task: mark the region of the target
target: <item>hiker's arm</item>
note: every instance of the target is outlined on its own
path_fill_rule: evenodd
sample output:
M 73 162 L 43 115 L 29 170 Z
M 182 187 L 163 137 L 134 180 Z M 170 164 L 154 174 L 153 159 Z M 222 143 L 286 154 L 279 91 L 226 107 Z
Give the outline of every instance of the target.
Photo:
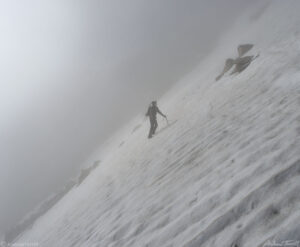
M 166 118 L 166 115 L 165 115 L 160 111 L 158 107 L 157 108 L 157 112 L 162 116 L 165 118 Z

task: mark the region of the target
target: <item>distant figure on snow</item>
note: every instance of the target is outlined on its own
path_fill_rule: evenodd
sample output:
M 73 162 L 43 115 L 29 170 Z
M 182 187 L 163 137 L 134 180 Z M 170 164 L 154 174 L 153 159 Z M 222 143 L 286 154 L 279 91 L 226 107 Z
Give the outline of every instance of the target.
M 165 115 L 161 112 L 157 106 L 157 102 L 156 101 L 152 101 L 152 103 L 150 105 L 146 114 L 146 116 L 149 116 L 150 122 L 150 129 L 149 133 L 148 138 L 153 138 L 151 137 L 155 134 L 156 128 L 157 130 L 158 125 L 156 117 L 157 113 L 158 113 L 165 118 L 166 118 L 166 115 Z

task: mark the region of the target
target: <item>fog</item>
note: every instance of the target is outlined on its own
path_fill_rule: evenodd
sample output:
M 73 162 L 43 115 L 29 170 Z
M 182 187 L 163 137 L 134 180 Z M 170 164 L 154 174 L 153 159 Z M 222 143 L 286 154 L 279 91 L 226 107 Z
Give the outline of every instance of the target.
M 75 174 L 78 168 L 97 146 L 103 142 L 117 129 L 137 114 L 146 110 L 149 101 L 157 99 L 174 83 L 203 59 L 212 48 L 224 30 L 230 26 L 241 11 L 250 4 L 248 0 L 126 0 L 52 0 L 0 1 L 0 28 L 1 32 L 0 47 L 1 84 L 0 97 L 0 147 L 0 234 L 16 223 L 39 202 L 59 188 L 71 177 Z

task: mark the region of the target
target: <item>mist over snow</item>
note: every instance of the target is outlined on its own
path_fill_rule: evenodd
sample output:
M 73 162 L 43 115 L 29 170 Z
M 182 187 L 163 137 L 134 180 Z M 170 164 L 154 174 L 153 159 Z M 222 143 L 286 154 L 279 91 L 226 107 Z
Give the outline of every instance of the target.
M 0 28 L 1 32 L 0 47 L 1 84 L 0 97 L 0 199 L 0 233 L 4 232 L 19 221 L 24 215 L 49 196 L 62 188 L 70 178 L 75 176 L 84 162 L 91 153 L 113 133 L 137 114 L 145 111 L 150 100 L 157 99 L 180 78 L 193 69 L 213 48 L 221 34 L 232 25 L 237 17 L 244 9 L 253 4 L 246 0 L 214 1 L 176 0 L 153 0 L 149 1 L 131 0 L 68 0 L 34 1 L 11 0 L 0 2 Z
M 149 124 L 143 115 L 138 115 L 126 124 L 88 158 L 86 162 L 102 161 L 79 186 L 73 188 L 57 203 L 16 239 L 15 243 L 36 243 L 44 247 L 90 246 L 117 247 L 224 247 L 283 246 L 300 244 L 300 110 L 300 14 L 300 2 L 296 0 L 260 1 L 244 10 L 235 22 L 215 43 L 214 48 L 193 70 L 183 77 L 158 99 L 158 106 L 168 117 L 168 123 L 162 118 L 158 118 L 159 130 L 152 140 L 147 139 Z M 226 59 L 238 57 L 237 47 L 242 44 L 254 44 L 253 48 L 244 55 L 256 57 L 241 73 L 231 74 L 232 70 L 225 73 L 219 81 L 214 80 L 223 70 Z M 132 64 L 137 64 L 134 58 Z

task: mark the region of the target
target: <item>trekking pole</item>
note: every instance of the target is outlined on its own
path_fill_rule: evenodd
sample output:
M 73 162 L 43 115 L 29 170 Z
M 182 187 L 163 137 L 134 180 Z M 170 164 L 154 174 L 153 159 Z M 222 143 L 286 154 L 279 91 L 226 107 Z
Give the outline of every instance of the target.
M 169 122 L 167 117 L 165 117 L 167 124 L 168 126 L 169 124 Z

